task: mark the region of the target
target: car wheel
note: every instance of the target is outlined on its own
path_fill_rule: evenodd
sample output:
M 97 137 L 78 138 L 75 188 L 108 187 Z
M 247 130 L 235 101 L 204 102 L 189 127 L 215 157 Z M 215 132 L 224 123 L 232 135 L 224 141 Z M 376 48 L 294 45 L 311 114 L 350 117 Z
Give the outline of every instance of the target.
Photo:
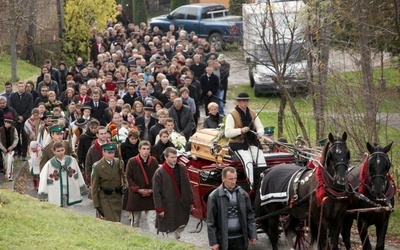
M 224 45 L 224 43 L 222 37 L 219 33 L 215 32 L 216 33 L 212 33 L 209 37 L 209 39 L 210 45 L 214 45 L 215 49 L 219 51 L 223 49 Z
M 257 86 L 254 86 L 254 93 L 255 97 L 260 97 L 261 95 L 261 94 L 257 88 Z
M 248 71 L 250 82 L 250 87 L 253 88 L 255 83 L 252 71 L 252 69 L 253 68 L 249 67 L 249 71 Z

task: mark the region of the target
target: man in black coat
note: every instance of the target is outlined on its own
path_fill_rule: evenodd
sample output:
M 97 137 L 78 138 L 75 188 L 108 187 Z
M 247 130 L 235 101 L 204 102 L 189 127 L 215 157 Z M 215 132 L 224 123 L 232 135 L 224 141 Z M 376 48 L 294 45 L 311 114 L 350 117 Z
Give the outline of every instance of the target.
M 184 136 L 185 136 L 186 140 L 190 140 L 189 139 L 195 126 L 195 124 L 193 116 L 191 112 L 191 109 L 187 106 L 183 105 L 183 102 L 181 98 L 176 98 L 173 103 L 173 105 L 169 110 L 169 117 L 173 119 L 175 121 L 175 125 L 174 130 Z
M 199 54 L 195 54 L 197 55 L 194 55 L 193 60 L 194 60 L 193 64 L 189 67 L 191 71 L 193 71 L 195 79 L 199 79 L 205 72 L 206 66 L 205 64 L 201 62 L 201 56 Z
M 142 141 L 145 140 L 149 141 L 149 131 L 151 127 L 157 123 L 156 117 L 155 119 L 152 115 L 152 113 L 154 108 L 153 107 L 151 104 L 146 104 L 144 107 L 144 114 L 143 116 L 139 116 L 135 121 L 135 125 L 138 127 L 140 134 L 140 138 Z
M 121 98 L 123 99 L 125 104 L 130 104 L 132 108 L 135 99 L 138 97 L 136 91 L 136 84 L 135 84 L 132 83 L 128 85 L 128 92 Z
M 10 106 L 15 109 L 18 116 L 16 127 L 19 136 L 19 140 L 16 149 L 17 154 L 21 155 L 23 159 L 26 160 L 28 143 L 28 138 L 24 130 L 24 124 L 27 119 L 31 116 L 31 112 L 33 107 L 33 98 L 31 94 L 25 92 L 26 84 L 23 82 L 18 82 L 17 89 L 18 87 L 18 91 L 14 93 L 10 96 Z
M 77 153 L 80 167 L 84 169 L 85 159 L 86 159 L 86 155 L 93 142 L 95 141 L 97 137 L 96 135 L 97 129 L 100 125 L 99 121 L 92 119 L 94 120 L 89 121 L 87 125 L 87 129 L 86 130 L 80 137 Z
M 91 117 L 92 117 L 98 120 L 101 126 L 106 126 L 106 122 L 104 114 L 105 109 L 108 108 L 108 104 L 105 102 L 100 100 L 100 90 L 98 89 L 94 89 L 92 92 L 91 97 L 92 99 L 85 103 L 84 106 L 89 106 L 91 107 L 93 111 L 91 115 Z
M 48 97 L 49 87 L 46 85 L 41 85 L 40 90 L 39 98 L 38 96 L 34 101 L 33 107 L 38 107 L 40 102 L 47 103 L 48 101 Z
M 219 88 L 219 77 L 213 73 L 213 68 L 211 67 L 207 67 L 206 69 L 206 73 L 204 74 L 200 77 L 200 81 L 201 85 L 203 102 L 204 102 L 205 111 L 206 117 L 208 114 L 208 104 L 213 101 L 213 98 L 215 101 L 215 97 Z

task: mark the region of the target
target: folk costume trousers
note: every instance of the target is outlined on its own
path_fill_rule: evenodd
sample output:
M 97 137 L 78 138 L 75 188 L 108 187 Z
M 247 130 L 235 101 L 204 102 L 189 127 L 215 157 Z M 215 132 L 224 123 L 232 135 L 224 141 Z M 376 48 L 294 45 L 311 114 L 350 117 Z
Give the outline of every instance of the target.
M 248 179 L 250 183 L 251 188 L 252 190 L 254 179 L 254 172 L 253 168 L 256 167 L 265 167 L 267 166 L 263 152 L 263 151 L 256 146 L 249 146 L 249 149 L 245 150 L 239 150 L 235 151 L 235 153 L 241 161 L 246 173 Z

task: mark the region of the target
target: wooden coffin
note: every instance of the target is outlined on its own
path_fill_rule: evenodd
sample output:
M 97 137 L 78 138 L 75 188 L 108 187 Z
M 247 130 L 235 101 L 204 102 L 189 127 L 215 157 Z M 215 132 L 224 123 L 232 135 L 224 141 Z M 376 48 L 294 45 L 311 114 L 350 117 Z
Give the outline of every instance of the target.
M 217 158 L 218 163 L 222 163 L 223 157 L 228 154 L 228 146 L 226 140 L 221 140 L 217 143 L 218 136 L 221 131 L 217 129 L 201 129 L 196 132 L 190 139 L 191 145 L 191 154 L 196 157 L 212 161 L 216 160 L 215 154 L 212 154 L 212 148 L 217 144 L 221 146 L 222 150 L 220 154 Z

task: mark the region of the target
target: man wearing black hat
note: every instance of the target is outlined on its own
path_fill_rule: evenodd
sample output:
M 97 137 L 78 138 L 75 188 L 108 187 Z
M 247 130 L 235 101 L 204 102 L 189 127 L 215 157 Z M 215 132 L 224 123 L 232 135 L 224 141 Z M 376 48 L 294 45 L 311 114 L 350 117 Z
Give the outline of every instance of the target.
M 51 142 L 50 130 L 49 129 L 53 124 L 53 114 L 50 112 L 45 112 L 42 117 L 41 120 L 44 122 L 40 125 L 37 138 L 38 143 L 42 146 L 42 148 L 46 146 L 47 144 Z
M 87 123 L 87 128 L 80 137 L 80 141 L 79 142 L 77 151 L 78 159 L 80 165 L 84 170 L 85 159 L 89 149 L 94 141 L 95 141 L 97 137 L 96 136 L 97 129 L 100 125 L 98 121 L 96 120 L 92 120 Z
M 152 126 L 156 124 L 157 120 L 152 115 L 154 109 L 152 104 L 146 104 L 144 107 L 144 114 L 143 116 L 139 116 L 135 121 L 135 125 L 138 127 L 140 134 L 140 139 L 143 140 L 149 140 L 149 131 Z
M 238 104 L 227 117 L 225 125 L 225 135 L 229 140 L 229 146 L 239 158 L 241 161 L 245 170 L 252 189 L 254 179 L 253 172 L 253 167 L 262 166 L 266 166 L 266 162 L 262 151 L 260 148 L 259 138 L 262 138 L 264 132 L 264 128 L 259 118 L 254 110 L 248 108 L 248 103 L 250 98 L 247 93 L 240 93 L 237 97 Z

